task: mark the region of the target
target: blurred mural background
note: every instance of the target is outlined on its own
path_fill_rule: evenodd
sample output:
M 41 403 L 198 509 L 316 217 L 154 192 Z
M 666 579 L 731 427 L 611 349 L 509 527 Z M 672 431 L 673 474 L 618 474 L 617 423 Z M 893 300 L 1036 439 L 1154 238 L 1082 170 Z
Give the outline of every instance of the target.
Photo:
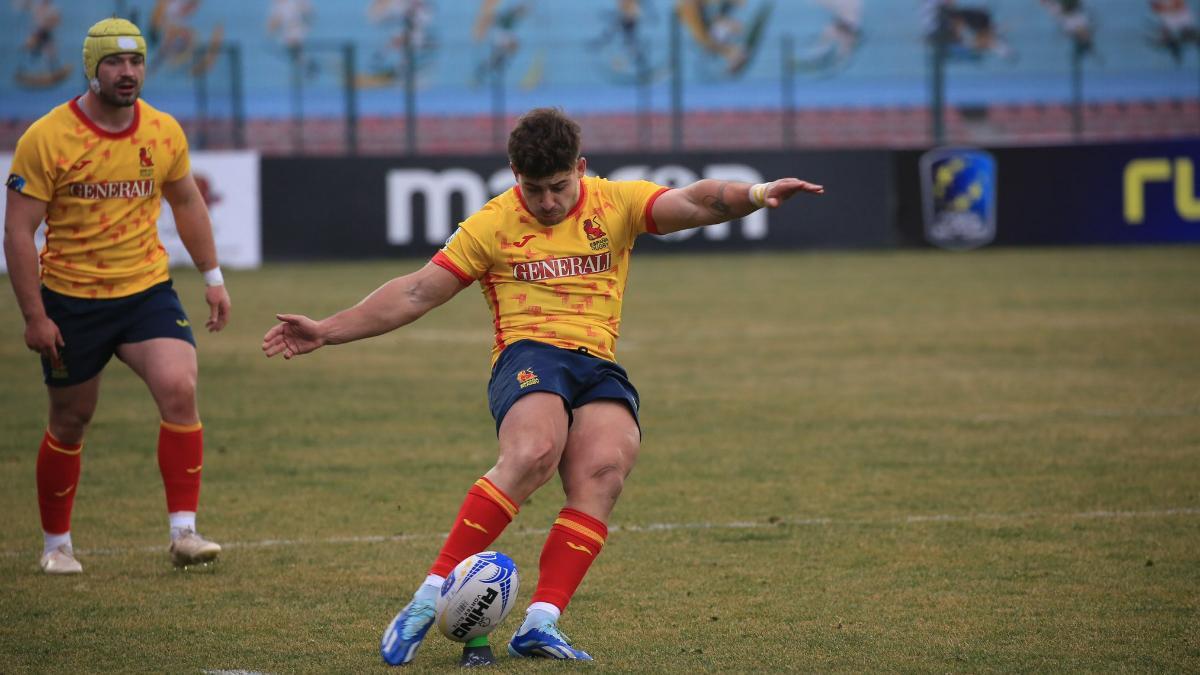
M 79 45 L 88 25 L 111 14 L 127 17 L 141 25 L 151 44 L 145 98 L 183 121 L 195 148 L 249 148 L 268 154 L 488 154 L 502 148 L 512 117 L 535 105 L 557 105 L 581 119 L 592 151 L 813 148 L 920 148 L 943 141 L 1005 146 L 1200 136 L 1200 56 L 1195 3 L 1182 0 L 274 0 L 6 0 L 0 11 L 0 147 L 9 151 L 30 121 L 83 90 Z

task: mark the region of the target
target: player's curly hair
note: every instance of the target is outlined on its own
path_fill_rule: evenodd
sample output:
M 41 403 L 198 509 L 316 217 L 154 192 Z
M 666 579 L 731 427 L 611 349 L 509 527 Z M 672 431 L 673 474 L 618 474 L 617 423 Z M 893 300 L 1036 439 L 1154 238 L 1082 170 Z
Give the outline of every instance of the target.
M 580 156 L 581 134 L 580 126 L 566 115 L 560 108 L 547 107 L 532 109 L 520 117 L 508 140 L 508 153 L 510 161 L 518 174 L 529 178 L 540 179 L 572 169 Z

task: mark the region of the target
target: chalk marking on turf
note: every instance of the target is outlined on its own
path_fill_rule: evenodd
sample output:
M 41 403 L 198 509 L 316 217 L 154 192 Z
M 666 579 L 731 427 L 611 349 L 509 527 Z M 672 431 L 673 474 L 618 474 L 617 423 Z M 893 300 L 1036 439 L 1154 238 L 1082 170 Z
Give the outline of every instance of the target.
M 659 523 L 615 525 L 608 529 L 610 533 L 622 532 L 635 533 L 698 530 L 763 529 L 784 526 L 852 526 L 898 524 L 995 522 L 1012 522 L 1032 520 L 1107 520 L 1141 518 L 1162 518 L 1180 516 L 1200 516 L 1200 507 L 1182 507 L 1141 511 L 1119 510 L 1099 510 L 1070 513 L 1046 513 L 1040 512 L 954 515 L 948 514 L 911 515 L 890 518 L 868 519 L 801 518 L 779 518 L 774 520 L 682 523 Z M 267 539 L 255 541 L 222 543 L 224 549 L 249 549 L 319 545 L 397 543 L 445 539 L 445 533 L 416 533 L 412 534 L 344 536 L 315 539 Z M 131 553 L 159 553 L 165 551 L 165 546 L 144 546 L 140 547 L 76 549 L 78 555 L 121 555 Z M 544 536 L 549 530 L 528 528 L 509 531 L 516 536 Z M 7 558 L 33 555 L 27 550 L 0 551 L 0 557 Z

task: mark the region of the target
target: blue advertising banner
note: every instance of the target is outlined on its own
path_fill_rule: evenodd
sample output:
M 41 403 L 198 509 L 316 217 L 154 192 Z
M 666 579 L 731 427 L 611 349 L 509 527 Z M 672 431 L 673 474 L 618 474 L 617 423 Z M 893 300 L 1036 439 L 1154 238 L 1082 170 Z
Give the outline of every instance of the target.
M 910 151 L 775 152 L 589 155 L 589 170 L 612 179 L 646 179 L 673 187 L 704 178 L 754 183 L 789 174 L 825 184 L 824 196 L 791 200 L 778 210 L 763 210 L 736 221 L 666 236 L 639 238 L 638 251 L 659 252 L 807 249 L 868 249 L 936 246 L 958 250 L 984 246 L 1139 244 L 1183 242 L 1200 243 L 1200 143 L 1200 139 L 1179 142 L 994 149 L 990 151 L 962 148 Z M 263 158 L 262 163 L 262 250 L 264 260 L 338 259 L 428 256 L 438 249 L 461 220 L 512 184 L 513 177 L 503 157 L 353 158 Z
M 994 245 L 1132 244 L 1200 242 L 1200 183 L 1196 180 L 1200 159 L 1200 139 L 1171 142 L 998 149 L 992 151 L 998 173 Z M 922 246 L 935 243 L 927 239 L 920 186 L 919 153 L 905 152 L 896 154 L 899 201 L 897 224 L 902 244 Z

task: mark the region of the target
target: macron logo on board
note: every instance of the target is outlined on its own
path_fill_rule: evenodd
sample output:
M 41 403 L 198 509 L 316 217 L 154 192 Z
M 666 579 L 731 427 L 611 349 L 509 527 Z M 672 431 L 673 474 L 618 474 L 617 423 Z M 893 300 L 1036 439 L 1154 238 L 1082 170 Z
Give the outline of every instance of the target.
M 386 194 L 387 243 L 397 246 L 406 246 L 417 242 L 414 208 L 418 202 L 424 204 L 424 217 L 421 226 L 423 243 L 440 248 L 458 224 L 451 216 L 455 197 L 460 198 L 463 217 L 469 216 L 484 206 L 488 200 L 511 187 L 514 181 L 511 171 L 506 165 L 488 176 L 463 168 L 452 168 L 440 171 L 425 169 L 394 169 L 386 172 Z M 638 165 L 618 167 L 607 175 L 610 180 L 648 180 L 669 187 L 681 187 L 703 178 L 740 181 L 753 184 L 764 181 L 763 175 L 752 167 L 739 164 L 712 164 L 704 167 L 702 176 L 689 168 L 679 165 L 650 166 Z M 704 227 L 676 232 L 661 238 L 670 241 L 678 241 L 700 235 L 709 240 L 720 241 L 731 238 L 732 223 L 726 222 Z M 749 240 L 758 240 L 767 238 L 767 214 L 763 208 L 740 219 L 741 236 Z

